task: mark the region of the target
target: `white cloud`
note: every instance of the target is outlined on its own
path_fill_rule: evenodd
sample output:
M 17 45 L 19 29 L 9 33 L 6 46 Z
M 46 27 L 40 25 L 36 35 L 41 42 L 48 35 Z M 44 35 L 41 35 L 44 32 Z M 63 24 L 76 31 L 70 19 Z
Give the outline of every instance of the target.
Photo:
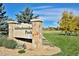
M 52 8 L 54 6 L 41 6 L 37 7 L 31 7 L 34 9 L 41 9 Z
M 56 21 L 57 22 L 60 18 L 63 11 L 63 9 L 61 8 L 49 8 L 49 9 L 37 10 L 32 13 L 36 14 L 41 16 L 39 17 L 44 20 L 52 21 Z
M 57 22 L 59 19 L 59 17 L 47 16 L 40 16 L 39 18 L 45 21 L 47 20 L 48 21 L 52 21 Z
M 49 9 L 36 10 L 32 13 L 39 15 L 40 15 L 40 18 L 45 20 L 52 21 L 58 21 L 61 17 L 62 13 L 67 10 L 67 11 L 71 11 L 72 12 L 76 15 L 79 15 L 79 11 L 77 9 L 65 8 L 47 8 Z

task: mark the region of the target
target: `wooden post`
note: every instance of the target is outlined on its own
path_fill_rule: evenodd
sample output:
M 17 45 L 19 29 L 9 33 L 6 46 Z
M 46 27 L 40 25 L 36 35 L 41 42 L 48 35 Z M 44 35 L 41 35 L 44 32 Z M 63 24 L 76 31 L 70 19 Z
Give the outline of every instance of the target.
M 41 48 L 42 46 L 42 21 L 39 19 L 34 19 L 30 20 L 32 21 L 32 47 L 35 48 Z

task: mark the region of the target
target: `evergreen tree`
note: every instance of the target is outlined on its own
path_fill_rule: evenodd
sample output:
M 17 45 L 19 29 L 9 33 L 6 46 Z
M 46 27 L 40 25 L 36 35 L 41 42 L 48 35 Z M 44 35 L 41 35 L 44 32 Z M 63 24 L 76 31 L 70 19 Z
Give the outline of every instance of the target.
M 16 15 L 17 19 L 18 22 L 21 23 L 31 23 L 30 20 L 34 18 L 38 18 L 38 14 L 37 16 L 34 16 L 33 11 L 33 10 L 29 8 L 24 9 L 26 10 L 20 12 L 20 13 Z
M 5 16 L 6 12 L 4 9 L 5 9 L 5 8 L 1 2 L 0 4 L 0 32 L 3 33 L 9 33 L 7 32 L 8 30 L 8 26 L 7 22 L 8 20 L 8 16 Z
M 0 30 L 4 29 L 3 28 L 3 26 L 2 26 L 6 16 L 5 15 L 6 12 L 4 11 L 4 7 L 2 3 L 0 3 Z

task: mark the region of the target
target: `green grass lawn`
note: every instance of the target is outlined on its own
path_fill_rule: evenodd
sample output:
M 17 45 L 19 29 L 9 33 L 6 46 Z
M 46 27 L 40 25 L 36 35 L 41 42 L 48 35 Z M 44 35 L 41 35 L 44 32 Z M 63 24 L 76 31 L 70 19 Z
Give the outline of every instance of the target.
M 70 36 L 60 35 L 61 32 L 56 31 L 52 32 L 54 31 L 48 32 L 45 31 L 44 34 L 45 38 L 49 41 L 49 43 L 58 47 L 62 50 L 61 51 L 59 54 L 56 55 L 67 56 L 75 56 L 79 55 L 79 36 Z

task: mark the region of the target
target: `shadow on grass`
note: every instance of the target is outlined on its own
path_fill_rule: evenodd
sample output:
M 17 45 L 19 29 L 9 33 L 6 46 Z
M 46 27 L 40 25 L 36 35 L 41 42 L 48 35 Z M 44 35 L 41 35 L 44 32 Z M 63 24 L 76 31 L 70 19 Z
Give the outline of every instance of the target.
M 59 33 L 58 35 L 67 36 L 79 36 L 78 34 L 73 34 L 67 35 L 63 33 Z

